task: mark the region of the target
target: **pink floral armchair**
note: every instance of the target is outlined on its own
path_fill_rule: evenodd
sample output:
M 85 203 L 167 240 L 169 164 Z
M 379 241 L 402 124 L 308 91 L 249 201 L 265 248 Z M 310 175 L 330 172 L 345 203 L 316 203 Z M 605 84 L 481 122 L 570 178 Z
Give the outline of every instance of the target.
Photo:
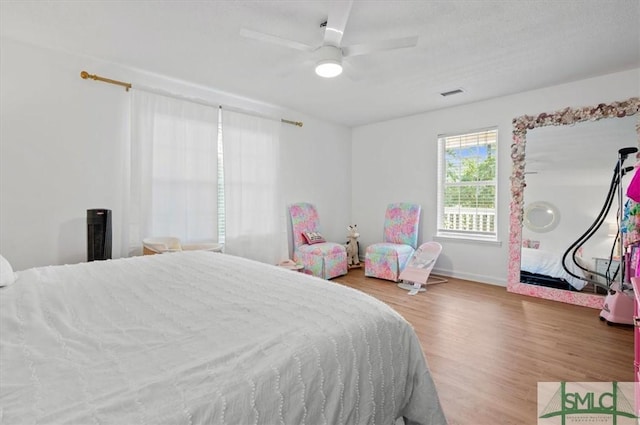
M 304 266 L 303 272 L 325 279 L 329 279 L 346 274 L 348 270 L 346 249 L 344 245 L 324 241 L 320 233 L 318 213 L 314 205 L 307 203 L 295 203 L 288 208 L 291 217 L 294 246 L 293 260 Z M 313 234 L 316 240 L 312 240 L 312 244 L 305 238 L 305 234 Z
M 385 216 L 383 242 L 367 246 L 365 260 L 365 276 L 380 278 L 397 282 L 400 274 L 413 254 L 417 246 L 421 206 L 417 204 L 405 203 L 394 203 L 388 205 Z

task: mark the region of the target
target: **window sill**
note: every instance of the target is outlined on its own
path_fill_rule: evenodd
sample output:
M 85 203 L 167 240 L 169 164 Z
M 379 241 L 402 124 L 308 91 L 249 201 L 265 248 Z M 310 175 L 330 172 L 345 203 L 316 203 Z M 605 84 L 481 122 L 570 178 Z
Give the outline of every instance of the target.
M 483 238 L 478 238 L 469 236 L 455 235 L 437 235 L 432 238 L 435 240 L 461 242 L 468 242 L 476 244 L 496 246 L 502 246 L 502 241 L 498 240 Z

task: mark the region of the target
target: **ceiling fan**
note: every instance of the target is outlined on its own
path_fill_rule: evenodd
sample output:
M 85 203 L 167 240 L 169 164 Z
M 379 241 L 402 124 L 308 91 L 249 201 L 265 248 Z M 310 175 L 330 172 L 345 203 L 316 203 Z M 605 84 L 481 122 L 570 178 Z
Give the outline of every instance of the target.
M 380 51 L 412 47 L 417 46 L 418 36 L 398 38 L 373 43 L 369 43 L 346 46 L 341 45 L 344 32 L 354 0 L 347 1 L 331 1 L 327 21 L 321 23 L 320 27 L 324 28 L 324 38 L 321 46 L 313 46 L 264 33 L 242 28 L 240 32 L 240 36 L 260 41 L 279 45 L 303 51 L 316 52 L 319 58 L 316 63 L 315 71 L 317 75 L 327 78 L 336 77 L 342 73 L 342 62 L 345 57 L 364 55 Z

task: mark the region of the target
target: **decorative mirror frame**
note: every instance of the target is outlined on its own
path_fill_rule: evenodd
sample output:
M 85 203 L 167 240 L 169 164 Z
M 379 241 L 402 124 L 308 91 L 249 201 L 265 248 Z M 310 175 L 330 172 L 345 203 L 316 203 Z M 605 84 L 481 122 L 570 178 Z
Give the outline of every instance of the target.
M 524 115 L 513 119 L 511 154 L 512 161 L 510 218 L 509 254 L 507 281 L 507 290 L 511 292 L 526 295 L 599 309 L 603 306 L 604 299 L 603 295 L 589 294 L 520 283 L 521 248 L 523 217 L 523 192 L 526 185 L 525 180 L 525 155 L 526 135 L 528 131 L 539 127 L 552 126 L 572 125 L 576 123 L 588 121 L 595 121 L 606 118 L 621 118 L 638 114 L 640 110 L 640 97 L 634 97 L 627 100 L 578 108 L 567 108 L 550 113 L 542 113 L 536 116 Z M 640 122 L 635 127 L 640 142 Z

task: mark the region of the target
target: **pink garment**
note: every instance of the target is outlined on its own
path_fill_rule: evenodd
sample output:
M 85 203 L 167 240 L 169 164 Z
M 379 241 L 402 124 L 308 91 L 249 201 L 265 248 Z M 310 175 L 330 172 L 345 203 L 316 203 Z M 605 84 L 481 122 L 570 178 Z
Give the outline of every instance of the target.
M 627 189 L 626 195 L 628 197 L 636 202 L 640 202 L 640 173 L 638 173 L 638 168 L 636 168 L 634 175 Z

